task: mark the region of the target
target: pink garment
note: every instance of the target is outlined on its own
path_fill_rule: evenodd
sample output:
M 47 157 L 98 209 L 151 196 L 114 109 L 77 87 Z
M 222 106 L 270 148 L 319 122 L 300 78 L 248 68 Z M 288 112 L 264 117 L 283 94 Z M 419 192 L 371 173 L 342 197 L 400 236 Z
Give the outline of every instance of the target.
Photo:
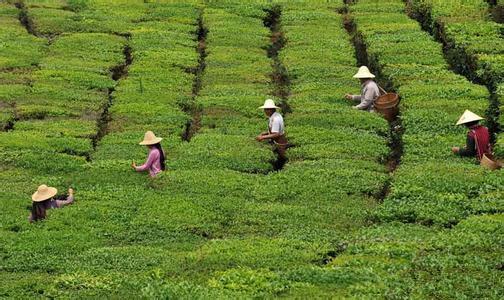
M 45 206 L 46 210 L 51 209 L 60 208 L 66 205 L 72 204 L 74 201 L 74 197 L 73 195 L 69 195 L 66 200 L 56 200 L 50 199 L 45 201 Z M 29 218 L 28 218 L 30 223 L 34 222 L 33 221 L 33 216 L 30 212 Z
M 142 165 L 136 167 L 136 171 L 140 172 L 144 171 L 149 170 L 149 174 L 151 177 L 155 177 L 156 175 L 162 171 L 161 168 L 160 154 L 159 150 L 155 148 L 151 148 L 146 162 Z

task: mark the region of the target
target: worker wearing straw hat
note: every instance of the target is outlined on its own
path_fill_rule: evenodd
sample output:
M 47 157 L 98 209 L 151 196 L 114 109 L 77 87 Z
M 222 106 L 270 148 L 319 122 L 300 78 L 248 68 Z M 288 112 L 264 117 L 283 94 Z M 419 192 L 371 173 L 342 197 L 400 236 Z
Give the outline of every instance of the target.
M 165 155 L 160 143 L 162 140 L 162 138 L 158 137 L 151 131 L 147 131 L 144 136 L 144 140 L 139 143 L 139 145 L 145 145 L 149 149 L 149 153 L 146 162 L 140 166 L 136 166 L 135 162 L 132 162 L 131 166 L 135 171 L 140 172 L 147 171 L 148 169 L 150 177 L 155 177 L 159 173 L 165 170 Z
M 374 103 L 380 95 L 379 89 L 378 85 L 374 81 L 375 75 L 372 74 L 366 66 L 361 66 L 358 71 L 353 77 L 359 79 L 361 83 L 361 95 L 356 95 L 346 94 L 345 97 L 347 100 L 351 100 L 360 103 L 352 107 L 355 109 L 371 111 L 374 111 Z
M 484 154 L 491 155 L 490 135 L 487 127 L 480 125 L 478 121 L 483 120 L 483 118 L 468 110 L 465 111 L 456 124 L 457 125 L 465 125 L 469 130 L 467 134 L 466 144 L 465 148 L 456 147 L 452 147 L 452 152 L 457 155 L 469 157 L 476 157 L 480 161 Z
M 276 147 L 275 151 L 278 153 L 279 159 L 282 163 L 286 161 L 286 157 L 285 154 L 287 146 L 287 140 L 285 136 L 284 125 L 284 121 L 282 115 L 276 111 L 279 107 L 275 105 L 274 101 L 272 99 L 268 99 L 264 101 L 264 105 L 259 107 L 259 109 L 263 109 L 265 113 L 269 118 L 268 131 L 262 133 L 258 136 L 256 138 L 257 141 L 269 140 L 273 142 Z
M 60 208 L 66 205 L 73 203 L 74 199 L 74 192 L 72 188 L 68 188 L 68 197 L 64 200 L 54 200 L 53 198 L 57 193 L 57 189 L 53 187 L 49 187 L 44 184 L 39 186 L 36 192 L 32 196 L 32 206 L 31 213 L 29 217 L 29 223 L 45 219 L 46 217 L 46 210 L 53 208 Z

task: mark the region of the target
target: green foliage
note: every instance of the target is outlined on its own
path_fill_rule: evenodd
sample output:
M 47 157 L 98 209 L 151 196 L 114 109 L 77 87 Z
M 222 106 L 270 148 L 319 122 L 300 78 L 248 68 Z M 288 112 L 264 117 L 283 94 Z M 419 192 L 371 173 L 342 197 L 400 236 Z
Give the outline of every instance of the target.
M 153 276 L 154 278 L 152 281 L 148 282 L 146 286 L 142 289 L 142 296 L 149 299 L 153 298 L 174 299 L 208 299 L 210 298 L 227 299 L 232 297 L 223 292 L 217 291 L 203 287 L 199 285 L 195 285 L 187 281 L 175 283 L 163 280 L 160 280 L 158 276 Z
M 484 298 L 493 299 L 501 298 L 504 293 L 501 283 L 503 279 L 502 270 L 502 253 L 501 249 L 503 245 L 502 236 L 504 231 L 502 214 L 491 216 L 473 217 L 463 221 L 452 230 L 441 235 L 431 240 L 428 247 L 418 255 L 413 264 L 414 274 L 422 284 L 417 286 L 413 292 L 414 297 L 425 298 L 436 298 L 457 299 L 473 295 Z
M 239 268 L 235 269 L 231 269 L 223 272 L 217 272 L 209 282 L 209 286 L 215 288 L 240 292 L 255 297 L 261 297 L 274 295 L 278 295 L 289 289 L 289 283 L 283 279 L 277 274 L 268 270 L 260 269 L 255 270 L 247 268 Z
M 86 9 L 87 7 L 88 9 L 88 0 L 69 0 L 67 1 L 68 5 L 68 8 L 73 11 L 76 12 L 78 12 Z
M 504 81 L 504 75 L 503 68 L 504 64 L 503 47 L 501 40 L 503 25 L 489 20 L 488 14 L 488 4 L 483 1 L 477 0 L 440 1 L 436 0 L 417 0 L 410 1 L 412 12 L 425 16 L 423 22 L 434 32 L 438 30 L 437 34 L 448 43 L 448 47 L 453 54 L 458 68 L 472 78 L 477 78 L 488 86 L 493 87 Z
M 44 40 L 30 35 L 26 34 L 26 29 L 19 25 L 18 15 L 18 11 L 14 6 L 4 2 L 0 2 L 0 25 L 3 29 L 0 33 L 0 70 L 16 68 L 24 68 L 31 69 L 32 66 L 37 64 L 40 60 L 42 58 L 45 46 Z
M 383 162 L 388 154 L 388 124 L 378 115 L 354 110 L 341 96 L 359 91 L 359 83 L 351 77 L 357 68 L 354 51 L 342 26 L 343 18 L 333 11 L 342 1 L 274 1 L 282 5 L 281 27 L 288 41 L 278 57 L 290 77 L 290 94 L 287 100 L 293 111 L 285 116 L 289 141 L 295 145 L 287 151 L 290 160 L 282 171 L 274 172 L 270 161 L 275 158 L 268 145 L 256 142 L 253 136 L 266 129 L 267 119 L 257 107 L 277 92 L 271 80 L 272 62 L 265 54 L 272 37 L 262 22 L 271 3 L 234 1 L 24 1 L 36 33 L 52 39 L 32 37 L 19 23 L 17 9 L 11 4 L 0 3 L 0 125 L 14 120 L 14 129 L 0 134 L 0 174 L 2 210 L 0 221 L 0 298 L 141 298 L 220 299 L 285 297 L 294 298 L 370 298 L 449 297 L 449 287 L 459 286 L 458 296 L 499 298 L 500 290 L 487 288 L 502 281 L 489 262 L 499 260 L 500 216 L 466 218 L 472 214 L 502 213 L 502 176 L 445 153 L 450 145 L 463 142 L 465 130 L 452 126 L 462 104 L 482 113 L 486 92 L 449 71 L 437 45 L 403 14 L 403 2 L 378 3 L 361 0 L 355 8 L 372 56 L 403 95 L 403 123 L 406 128 L 404 165 L 394 174 L 391 192 L 382 206 L 376 202 L 390 180 Z M 76 189 L 76 203 L 61 210 L 50 210 L 46 220 L 29 225 L 30 195 L 41 182 L 57 187 L 62 197 L 69 185 Z M 162 137 L 168 169 L 154 179 L 130 170 L 131 161 L 142 162 L 148 150 L 138 144 L 147 129 Z M 195 73 L 200 57 L 195 48 L 199 13 L 208 31 L 204 73 Z M 202 126 L 189 142 L 180 140 L 188 122 Z M 404 224 L 397 221 L 453 226 L 453 230 Z M 133 64 L 123 68 L 130 51 Z M 96 133 L 105 134 L 96 145 Z M 469 276 L 456 270 L 461 265 Z M 425 93 L 437 95 L 425 100 Z M 382 222 L 368 227 L 374 219 Z M 201 79 L 201 91 L 195 88 Z

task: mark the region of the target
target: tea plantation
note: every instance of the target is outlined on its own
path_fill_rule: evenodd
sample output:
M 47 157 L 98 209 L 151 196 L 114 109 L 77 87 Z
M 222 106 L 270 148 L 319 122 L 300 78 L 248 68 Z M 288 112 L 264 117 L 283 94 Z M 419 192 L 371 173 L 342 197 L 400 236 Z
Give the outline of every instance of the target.
M 0 0 L 0 299 L 47 298 L 218 299 L 280 298 L 391 299 L 503 299 L 504 291 L 504 172 L 484 169 L 472 159 L 453 156 L 449 148 L 464 145 L 466 129 L 454 125 L 465 108 L 483 116 L 491 131 L 496 155 L 504 158 L 504 72 L 504 28 L 497 17 L 503 1 L 377 0 L 270 0 Z M 359 94 L 360 83 L 352 77 L 360 65 L 368 65 L 382 87 L 401 96 L 399 118 L 389 123 L 380 114 L 354 110 L 345 93 Z M 287 164 L 279 166 L 270 145 L 253 139 L 267 128 L 267 119 L 259 108 L 268 97 L 275 100 L 284 116 L 290 145 Z M 75 189 L 75 203 L 62 209 L 50 210 L 45 220 L 30 224 L 31 195 L 41 183 L 57 187 L 62 197 L 68 187 Z M 163 138 L 167 170 L 154 178 L 131 170 L 131 162 L 143 162 L 148 151 L 138 144 L 148 129 Z

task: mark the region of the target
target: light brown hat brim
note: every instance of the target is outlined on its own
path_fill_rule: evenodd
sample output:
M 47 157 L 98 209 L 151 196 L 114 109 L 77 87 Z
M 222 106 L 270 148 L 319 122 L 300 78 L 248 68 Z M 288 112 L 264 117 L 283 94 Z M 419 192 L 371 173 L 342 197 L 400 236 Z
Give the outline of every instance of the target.
M 32 196 L 32 200 L 35 202 L 41 202 L 49 199 L 53 197 L 57 194 L 57 189 L 52 187 L 48 187 L 47 189 L 47 193 L 42 194 L 37 191 Z
M 375 75 L 371 74 L 357 74 L 353 76 L 353 78 L 362 79 L 371 79 L 375 78 Z
M 143 141 L 138 144 L 140 145 L 153 145 L 159 143 L 164 139 L 162 138 L 154 138 L 156 139 L 146 141 L 146 140 Z

